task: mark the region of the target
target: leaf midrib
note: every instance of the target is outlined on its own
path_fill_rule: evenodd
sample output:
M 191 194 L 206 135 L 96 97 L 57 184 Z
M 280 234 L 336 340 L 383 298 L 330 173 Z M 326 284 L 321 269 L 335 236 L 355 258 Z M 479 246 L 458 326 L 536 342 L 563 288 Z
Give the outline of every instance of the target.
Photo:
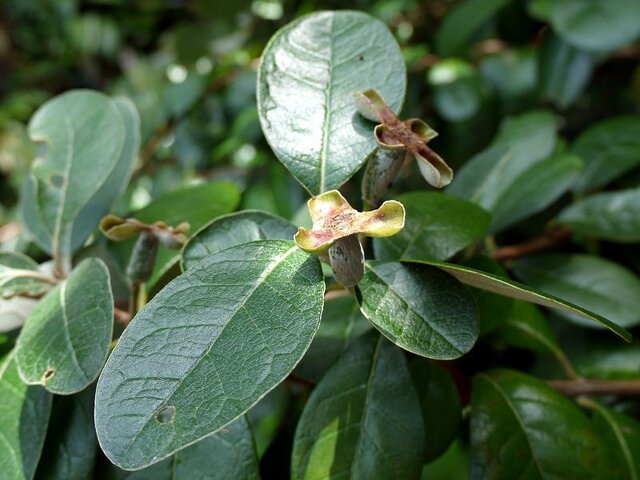
M 333 55 L 334 51 L 333 44 L 334 15 L 332 12 L 329 17 L 329 28 L 331 36 L 331 40 L 329 44 L 328 81 L 325 90 L 325 102 L 326 106 L 325 111 L 325 115 L 323 125 L 323 135 L 320 159 L 320 178 L 319 193 L 323 193 L 325 191 L 326 181 L 326 167 L 329 143 L 329 133 L 331 114 L 332 88 L 331 89 L 333 74 Z

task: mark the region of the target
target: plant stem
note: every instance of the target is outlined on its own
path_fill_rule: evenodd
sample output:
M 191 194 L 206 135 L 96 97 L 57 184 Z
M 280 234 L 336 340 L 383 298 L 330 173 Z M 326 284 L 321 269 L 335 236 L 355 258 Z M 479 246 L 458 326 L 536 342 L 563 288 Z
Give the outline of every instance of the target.
M 525 242 L 518 244 L 501 247 L 490 253 L 491 258 L 497 261 L 501 262 L 518 258 L 534 253 L 552 248 L 562 243 L 570 238 L 574 231 L 568 227 L 561 227 L 542 235 L 531 239 Z
M 624 396 L 636 396 L 640 397 L 640 380 L 612 380 L 590 379 L 579 378 L 570 380 L 550 380 L 546 382 L 549 386 L 570 397 L 590 394 L 599 395 L 605 395 L 610 394 Z

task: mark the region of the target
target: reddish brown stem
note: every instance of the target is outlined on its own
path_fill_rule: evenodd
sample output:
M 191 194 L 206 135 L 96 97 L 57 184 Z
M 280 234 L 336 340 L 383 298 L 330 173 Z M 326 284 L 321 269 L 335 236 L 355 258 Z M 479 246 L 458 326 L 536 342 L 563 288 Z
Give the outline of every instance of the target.
M 568 227 L 561 227 L 552 231 L 519 244 L 512 245 L 501 247 L 491 254 L 491 258 L 500 262 L 514 259 L 534 253 L 552 248 L 570 239 L 573 233 L 572 229 Z

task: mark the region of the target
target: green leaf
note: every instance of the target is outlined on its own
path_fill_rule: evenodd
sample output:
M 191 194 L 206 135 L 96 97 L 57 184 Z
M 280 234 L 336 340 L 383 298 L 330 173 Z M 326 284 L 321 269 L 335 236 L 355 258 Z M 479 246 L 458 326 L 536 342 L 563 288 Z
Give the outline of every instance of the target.
M 627 328 L 640 324 L 640 280 L 630 271 L 616 263 L 598 257 L 580 254 L 567 254 L 553 253 L 518 259 L 513 265 L 513 270 L 518 277 L 534 287 L 571 302 L 597 314 L 613 320 L 616 324 Z M 586 322 L 582 317 L 566 311 L 559 311 L 562 316 L 581 325 L 595 327 L 594 322 Z
M 371 324 L 367 321 L 361 313 L 358 305 L 353 296 L 346 295 L 341 297 L 326 300 L 320 325 L 311 345 L 303 358 L 296 368 L 295 373 L 303 378 L 316 382 L 320 380 L 353 340 L 371 328 Z
M 140 118 L 135 106 L 129 99 L 122 97 L 116 97 L 113 101 L 123 120 L 126 134 L 125 141 L 122 147 L 119 158 L 113 169 L 98 191 L 77 215 L 73 225 L 72 240 L 72 251 L 80 248 L 90 234 L 96 227 L 100 219 L 108 213 L 114 203 L 123 193 L 131 177 L 140 146 Z
M 118 104 L 102 93 L 86 90 L 75 90 L 56 97 L 43 105 L 33 116 L 29 125 L 29 134 L 34 141 L 41 142 L 46 149 L 33 163 L 30 176 L 25 185 L 22 197 L 23 207 L 23 222 L 36 241 L 48 252 L 67 261 L 74 249 L 85 240 L 80 237 L 80 231 L 87 233 L 97 225 L 101 216 L 87 218 L 85 208 L 106 210 L 116 198 L 99 198 L 109 204 L 97 205 L 95 196 L 106 184 L 107 179 L 115 179 L 115 171 L 123 158 L 132 164 L 134 157 L 125 158 L 123 151 L 127 138 L 126 123 Z M 90 221 L 91 225 L 85 223 L 74 227 L 77 215 L 81 214 L 82 221 Z M 74 228 L 78 228 L 75 239 Z
M 176 453 L 169 458 L 144 469 L 132 472 L 126 471 L 112 465 L 106 473 L 106 480 L 189 480 L 196 479 L 219 480 L 241 479 L 246 480 L 258 480 L 258 463 L 251 429 L 245 417 L 241 416 L 226 427 L 218 432 Z
M 640 190 L 635 189 L 612 192 L 599 193 L 588 197 L 571 205 L 561 212 L 558 218 L 558 222 L 571 227 L 577 232 L 588 237 L 624 243 L 634 243 L 640 241 Z
M 555 31 L 569 43 L 579 48 L 598 52 L 611 51 L 624 46 L 636 39 L 640 34 L 640 4 L 635 0 L 556 0 L 548 2 L 548 19 Z
M 628 415 L 614 411 L 603 406 L 594 401 L 590 401 L 594 411 L 593 422 L 595 432 L 600 438 L 603 444 L 607 447 L 607 456 L 611 465 L 610 478 L 616 478 L 634 480 L 640 479 L 640 443 L 640 422 Z
M 314 195 L 338 188 L 354 174 L 374 151 L 377 145 L 373 132 L 373 125 L 357 115 L 352 93 L 373 89 L 378 91 L 395 112 L 399 111 L 403 102 L 406 86 L 406 68 L 396 41 L 383 23 L 364 13 L 353 11 L 325 11 L 308 15 L 288 24 L 274 35 L 264 50 L 258 81 L 258 107 L 263 131 L 275 154 L 293 175 Z
M 510 184 L 501 193 L 491 213 L 492 217 L 491 232 L 499 231 L 535 213 L 542 211 L 563 195 L 573 185 L 583 168 L 583 162 L 575 155 L 558 154 L 536 163 L 511 180 Z
M 550 155 L 555 147 L 557 123 L 556 119 L 551 113 L 544 111 L 533 111 L 506 120 L 502 125 L 498 135 L 490 147 L 476 155 L 456 173 L 456 181 L 447 189 L 447 193 L 472 201 L 490 212 L 504 207 L 500 205 L 505 202 L 505 192 L 532 167 Z M 493 222 L 499 220 L 493 217 Z
M 287 221 L 279 217 L 260 211 L 244 211 L 224 216 L 215 219 L 196 232 L 184 247 L 182 254 L 182 269 L 186 270 L 208 256 L 230 247 L 258 240 L 291 240 L 296 232 L 297 228 Z
M 76 395 L 56 398 L 52 413 L 42 458 L 38 466 L 36 477 L 51 480 L 84 479 L 90 478 L 93 468 L 96 454 L 97 442 L 93 419 L 93 412 L 95 388 L 88 388 Z
M 511 2 L 511 0 L 466 0 L 461 2 L 446 15 L 441 25 L 436 34 L 435 43 L 436 47 L 436 51 L 441 57 L 450 56 L 464 53 L 465 49 L 472 40 L 474 36 L 483 24 L 494 18 L 499 11 Z
M 539 69 L 539 81 L 540 93 L 543 98 L 553 101 L 559 108 L 565 109 L 571 106 L 578 98 L 583 91 L 590 79 L 595 66 L 595 58 L 593 54 L 574 47 L 568 44 L 556 35 L 550 34 L 545 40 L 541 48 L 538 65 Z
M 530 479 L 561 478 L 569 479 L 599 478 L 595 473 L 598 469 L 598 440 L 587 417 L 574 403 L 539 380 L 513 370 L 495 370 L 479 374 L 473 382 L 471 412 L 472 478 L 526 478 Z
M 51 409 L 51 402 L 52 396 L 43 388 L 36 386 L 29 386 L 23 383 L 19 376 L 13 353 L 9 353 L 0 364 L 0 472 L 7 478 L 19 480 L 33 478 L 41 453 L 44 442 Z
M 470 479 L 470 455 L 467 447 L 462 439 L 458 438 L 443 455 L 427 464 L 423 468 L 421 480 L 466 480 Z
M 414 479 L 419 478 L 424 454 L 424 435 L 419 404 L 402 352 L 373 331 L 356 340 L 313 390 L 296 428 L 292 455 L 291 476 L 292 480 L 319 478 L 387 479 L 391 478 Z
M 498 327 L 492 334 L 491 339 L 494 342 L 504 346 L 516 347 L 531 350 L 540 353 L 550 353 L 556 356 L 561 350 L 554 332 L 546 319 L 534 305 L 521 301 L 517 301 L 513 303 L 513 308 L 506 322 Z
M 125 469 L 139 469 L 158 461 L 223 427 L 246 411 L 291 372 L 309 346 L 320 321 L 325 287 L 318 259 L 303 252 L 290 241 L 270 240 L 249 243 L 227 249 L 208 257 L 171 282 L 136 316 L 120 338 L 99 379 L 96 396 L 96 429 L 102 449 L 113 463 Z
M 21 253 L 0 251 L 0 298 L 14 296 L 25 292 L 34 293 L 40 293 L 45 292 L 52 285 L 43 278 L 39 279 L 38 264 L 29 257 Z
M 412 259 L 439 260 L 446 260 L 465 248 L 481 240 L 489 226 L 490 218 L 489 214 L 481 208 L 473 204 L 455 197 L 433 192 L 421 191 L 401 195 L 395 198 L 404 205 L 406 213 L 404 229 L 392 237 L 374 239 L 374 250 L 376 258 L 382 260 Z
M 170 225 L 174 226 L 187 221 L 190 225 L 190 233 L 194 233 L 208 222 L 217 217 L 234 211 L 240 203 L 240 192 L 236 186 L 228 182 L 214 181 L 204 184 L 179 188 L 163 195 L 142 209 L 131 213 L 131 216 L 145 223 L 150 224 L 157 221 L 163 221 Z M 155 267 L 147 286 L 152 286 L 169 270 L 176 265 L 180 258 L 180 252 L 160 246 L 158 250 Z M 127 242 L 128 252 L 133 247 L 134 241 Z
M 459 265 L 436 262 L 421 261 L 420 263 L 435 266 L 445 271 L 463 283 L 470 286 L 519 300 L 523 300 L 532 303 L 582 317 L 593 322 L 600 324 L 609 329 L 627 341 L 631 341 L 631 336 L 628 331 L 619 325 L 596 313 L 549 294 L 510 279 Z
M 113 329 L 113 303 L 108 270 L 102 261 L 92 257 L 80 263 L 63 283 L 51 290 L 34 309 L 19 336 L 16 348 L 16 359 L 22 379 L 29 384 L 40 384 L 53 393 L 70 394 L 84 389 L 96 379 L 107 357 Z
M 421 408 L 424 427 L 426 454 L 424 460 L 431 461 L 444 453 L 459 434 L 462 420 L 462 408 L 457 388 L 449 374 L 441 367 L 435 363 L 415 356 L 409 363 L 409 368 Z
M 506 321 L 513 307 L 513 299 L 503 296 L 481 289 L 470 287 L 471 293 L 475 301 L 478 310 L 479 330 L 481 336 L 488 333 Z M 495 275 L 501 277 L 507 277 L 507 272 L 499 263 L 484 255 L 479 255 L 462 262 L 465 266 Z
M 570 335 L 571 341 L 568 345 L 572 362 L 579 373 L 586 378 L 593 378 L 613 380 L 637 380 L 640 369 L 640 343 L 636 339 L 629 345 L 622 345 L 614 338 L 603 338 L 598 332 L 590 331 L 583 331 L 581 336 L 576 338 L 575 332 Z
M 414 263 L 384 262 L 367 262 L 364 276 L 358 285 L 359 299 L 362 312 L 384 335 L 401 348 L 428 358 L 439 359 L 451 359 L 460 357 L 470 350 L 478 337 L 478 329 L 475 304 L 469 292 L 456 280 L 438 269 Z
M 572 146 L 572 152 L 585 161 L 585 169 L 573 188 L 575 192 L 581 193 L 601 187 L 632 169 L 640 165 L 640 137 L 637 133 L 640 129 L 640 115 L 634 116 L 621 116 L 608 119 L 591 126 L 580 135 Z

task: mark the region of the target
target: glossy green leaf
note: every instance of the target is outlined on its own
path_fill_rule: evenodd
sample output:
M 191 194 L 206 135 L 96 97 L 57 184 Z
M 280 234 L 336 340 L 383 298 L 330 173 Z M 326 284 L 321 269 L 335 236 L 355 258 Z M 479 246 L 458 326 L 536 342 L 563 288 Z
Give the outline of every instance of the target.
M 480 335 L 486 334 L 505 322 L 511 312 L 513 305 L 513 299 L 493 293 L 489 291 L 476 288 L 470 286 L 470 290 L 476 304 L 478 312 L 479 327 Z M 463 261 L 463 266 L 475 269 L 501 277 L 508 277 L 507 272 L 499 263 L 484 255 L 479 255 Z
M 380 335 L 372 331 L 356 340 L 313 390 L 296 428 L 292 455 L 291 476 L 293 480 L 322 478 L 375 479 L 401 478 L 408 480 L 419 478 L 424 454 L 424 435 L 419 404 L 403 354 Z
M 462 439 L 458 438 L 443 455 L 425 465 L 422 472 L 421 480 L 470 480 L 470 454 Z
M 84 239 L 79 239 L 79 232 L 89 232 L 98 224 L 100 217 L 90 218 L 83 216 L 84 221 L 91 221 L 92 226 L 80 225 L 74 239 L 74 223 L 77 216 L 86 208 L 108 209 L 115 198 L 100 198 L 109 204 L 96 204 L 96 195 L 111 177 L 124 155 L 123 151 L 127 138 L 126 123 L 118 104 L 102 93 L 86 90 L 75 90 L 56 97 L 43 105 L 33 116 L 29 125 L 29 134 L 34 141 L 42 143 L 43 151 L 33 162 L 30 176 L 23 191 L 23 222 L 36 241 L 48 252 L 68 260 L 72 252 Z M 129 166 L 133 161 L 133 157 L 128 157 Z
M 574 104 L 586 86 L 595 67 L 595 58 L 592 53 L 573 47 L 555 35 L 549 34 L 541 47 L 538 65 L 539 69 L 540 93 L 543 98 L 553 101 L 560 109 L 565 109 Z
M 53 407 L 42 458 L 38 466 L 36 478 L 44 478 L 51 480 L 88 479 L 92 474 L 97 448 L 97 442 L 93 419 L 93 412 L 95 388 L 88 388 L 76 395 L 56 398 Z
M 572 147 L 572 152 L 585 162 L 585 168 L 582 174 L 573 187 L 575 192 L 583 192 L 599 188 L 634 168 L 640 165 L 640 137 L 637 133 L 640 129 L 640 115 L 615 117 L 600 122 L 585 130 L 577 139 Z
M 108 270 L 102 261 L 95 257 L 83 261 L 74 269 L 66 280 L 49 292 L 35 308 L 21 332 L 16 347 L 16 359 L 22 379 L 29 384 L 40 384 L 53 393 L 70 394 L 82 390 L 96 379 L 106 359 L 113 331 L 113 303 Z
M 309 346 L 318 327 L 323 304 L 324 284 L 318 258 L 303 252 L 291 241 L 270 240 L 248 243 L 221 251 L 208 257 L 168 284 L 133 320 L 121 337 L 99 378 L 96 396 L 96 428 L 102 449 L 113 463 L 125 469 L 139 469 L 156 462 L 223 427 L 247 410 L 291 372 Z
M 620 191 L 595 194 L 573 204 L 562 211 L 558 218 L 559 223 L 570 226 L 577 232 L 588 237 L 626 243 L 640 242 L 640 190 L 634 189 Z
M 190 225 L 190 235 L 218 216 L 230 213 L 236 209 L 240 202 L 240 192 L 234 184 L 222 181 L 214 181 L 208 183 L 192 186 L 182 187 L 164 194 L 145 207 L 130 214 L 130 216 L 148 224 L 158 221 L 163 221 L 170 225 L 174 226 L 187 221 Z M 148 284 L 152 286 L 171 268 L 180 260 L 180 252 L 160 246 L 158 250 L 155 267 Z M 132 249 L 134 241 L 127 244 Z
M 494 370 L 477 375 L 473 383 L 471 410 L 472 477 L 479 479 L 496 478 L 526 478 L 533 479 L 556 478 L 574 479 L 593 478 L 598 466 L 598 440 L 587 417 L 573 402 L 539 380 L 513 370 Z
M 504 201 L 504 194 L 512 185 L 519 178 L 529 169 L 550 155 L 555 147 L 557 122 L 551 113 L 544 111 L 532 111 L 504 121 L 499 133 L 492 145 L 469 160 L 456 174 L 456 179 L 446 192 L 478 204 L 490 212 L 499 207 Z
M 465 48 L 473 38 L 482 25 L 494 17 L 500 10 L 511 2 L 511 0 L 464 0 L 448 13 L 437 32 L 435 40 L 437 53 L 441 56 L 448 56 L 464 53 Z
M 426 452 L 424 460 L 428 462 L 442 455 L 449 447 L 459 434 L 462 420 L 462 408 L 457 388 L 450 375 L 441 367 L 434 362 L 415 356 L 408 365 L 421 408 L 424 428 Z
M 0 471 L 7 479 L 33 479 L 43 446 L 51 409 L 51 395 L 40 386 L 29 386 L 23 383 L 19 376 L 13 353 L 8 353 L 0 363 Z
M 630 327 L 640 324 L 640 279 L 630 271 L 618 264 L 602 258 L 580 254 L 566 254 L 554 253 L 523 258 L 514 262 L 513 270 L 519 278 L 532 286 L 573 303 L 611 320 L 623 327 Z M 563 316 L 581 325 L 596 326 L 593 322 L 587 322 L 582 317 L 566 311 L 559 311 Z
M 244 211 L 217 218 L 195 233 L 185 246 L 182 253 L 182 269 L 186 270 L 196 264 L 207 256 L 230 247 L 258 240 L 291 240 L 296 232 L 297 228 L 287 221 L 274 215 L 259 211 Z
M 32 293 L 40 293 L 45 292 L 52 285 L 43 279 L 39 279 L 38 264 L 28 256 L 17 252 L 8 252 L 0 251 L 0 298 L 5 297 L 10 297 L 18 294 L 27 292 Z
M 561 350 L 554 332 L 546 319 L 533 304 L 517 301 L 513 303 L 513 308 L 506 322 L 498 327 L 491 335 L 491 340 L 499 345 L 522 348 L 541 353 L 550 353 L 555 355 Z
M 640 36 L 640 4 L 635 0 L 554 0 L 548 2 L 548 19 L 555 31 L 567 41 L 577 47 L 598 52 L 603 51 L 611 51 L 624 46 Z
M 352 93 L 373 89 L 378 91 L 395 112 L 399 111 L 403 102 L 406 85 L 406 68 L 396 41 L 383 23 L 361 12 L 351 11 L 326 11 L 311 14 L 289 23 L 273 36 L 264 51 L 258 81 L 258 105 L 263 132 L 277 157 L 302 184 L 314 195 L 339 187 L 354 174 L 374 151 L 377 145 L 373 132 L 373 125 L 357 113 Z
M 429 262 L 423 261 L 419 263 L 438 267 L 453 276 L 461 282 L 470 286 L 519 300 L 525 301 L 587 319 L 590 325 L 595 325 L 599 324 L 609 329 L 627 341 L 631 341 L 631 336 L 627 330 L 607 318 L 568 301 L 504 277 L 499 276 L 464 266 L 438 262 Z
M 622 344 L 614 338 L 603 338 L 598 332 L 590 331 L 583 331 L 581 336 L 577 338 L 575 333 L 570 334 L 571 341 L 568 345 L 572 363 L 577 371 L 584 377 L 613 380 L 637 380 L 640 369 L 640 342 L 634 340 L 630 345 Z
M 603 444 L 608 447 L 607 456 L 611 464 L 610 479 L 621 479 L 636 480 L 640 479 L 640 443 L 640 422 L 631 416 L 614 411 L 595 402 L 590 402 L 593 407 L 594 413 L 593 417 L 594 429 L 601 439 Z
M 489 226 L 490 218 L 488 213 L 476 205 L 449 195 L 433 192 L 421 191 L 400 195 L 396 199 L 404 205 L 406 213 L 404 229 L 392 237 L 374 239 L 374 252 L 377 259 L 382 260 L 412 259 L 439 260 L 446 260 L 465 248 L 481 240 Z
M 384 262 L 367 262 L 365 270 L 365 274 L 358 286 L 360 304 L 362 312 L 384 335 L 401 348 L 428 358 L 439 359 L 451 359 L 459 357 L 471 349 L 478 336 L 476 309 L 473 299 L 466 288 L 452 277 L 436 268 L 414 263 Z
M 318 382 L 329 369 L 353 340 L 371 328 L 371 325 L 361 313 L 358 305 L 353 296 L 347 295 L 326 300 L 320 325 L 311 345 L 303 358 L 296 368 L 295 373 L 303 378 Z
M 169 458 L 141 470 L 130 472 L 111 465 L 107 472 L 105 480 L 191 480 L 195 479 L 222 480 L 240 479 L 245 480 L 258 480 L 258 463 L 252 433 L 245 416 L 241 416 L 218 432 L 176 453 Z
M 491 213 L 492 218 L 491 231 L 499 231 L 535 213 L 542 211 L 570 189 L 577 179 L 583 168 L 583 163 L 576 155 L 555 155 L 536 163 L 512 179 L 508 187 L 503 189 Z

